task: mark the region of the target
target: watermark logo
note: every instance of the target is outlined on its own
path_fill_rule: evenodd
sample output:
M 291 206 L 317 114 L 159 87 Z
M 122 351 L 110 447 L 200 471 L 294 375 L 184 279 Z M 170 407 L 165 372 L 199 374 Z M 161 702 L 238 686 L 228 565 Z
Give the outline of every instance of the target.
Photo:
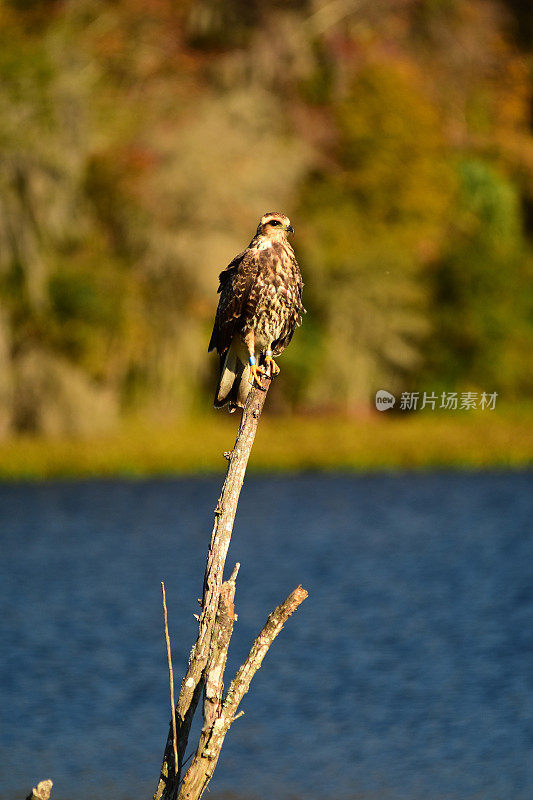
M 396 399 L 394 395 L 389 392 L 385 390 L 381 389 L 376 392 L 375 399 L 375 405 L 378 411 L 385 411 L 391 409 L 395 405 Z

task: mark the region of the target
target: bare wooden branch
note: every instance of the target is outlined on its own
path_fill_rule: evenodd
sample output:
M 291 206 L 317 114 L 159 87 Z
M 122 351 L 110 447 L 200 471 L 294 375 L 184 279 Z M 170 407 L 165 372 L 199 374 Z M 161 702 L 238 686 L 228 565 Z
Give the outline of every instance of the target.
M 29 794 L 26 800 L 49 800 L 53 784 L 53 781 L 49 779 L 38 782 L 38 786 L 33 788 L 31 794 Z
M 247 659 L 238 671 L 234 680 L 229 688 L 223 704 L 226 716 L 233 720 L 243 696 L 248 692 L 250 683 L 255 673 L 260 667 L 265 656 L 273 641 L 281 631 L 285 622 L 308 596 L 308 591 L 299 586 L 270 614 L 265 625 L 253 644 Z
M 237 564 L 231 578 L 222 585 L 217 613 L 211 641 L 211 649 L 205 673 L 204 700 L 203 713 L 204 721 L 195 758 L 203 751 L 210 736 L 213 725 L 219 714 L 222 705 L 223 689 L 223 678 L 227 655 L 235 618 L 234 608 L 235 582 L 239 566 L 241 566 Z
M 254 387 L 250 392 L 244 408 L 234 448 L 229 456 L 228 470 L 215 511 L 215 516 L 204 579 L 202 603 L 197 640 L 190 653 L 188 668 L 182 683 L 176 709 L 178 770 L 174 769 L 175 759 L 173 745 L 174 738 L 171 725 L 167 739 L 160 777 L 153 800 L 176 800 L 183 761 L 191 724 L 204 684 L 204 673 L 209 659 L 211 640 L 217 614 L 222 584 L 224 567 L 232 532 L 238 501 L 257 427 L 271 380 L 267 375 L 263 380 L 263 390 Z
M 162 597 L 164 616 L 164 626 L 166 643 L 169 674 L 171 712 L 173 743 L 174 761 L 175 773 L 177 773 L 178 766 L 177 743 L 176 721 L 175 710 L 174 683 L 170 641 L 168 629 L 168 618 L 166 600 L 165 585 L 163 581 L 161 582 L 162 592 Z
M 248 690 L 253 677 L 259 668 L 271 644 L 282 629 L 284 623 L 309 594 L 299 585 L 286 600 L 271 613 L 265 625 L 253 644 L 247 659 L 240 668 L 225 697 L 223 703 L 219 701 L 217 713 L 204 726 L 198 749 L 181 785 L 178 800 L 198 800 L 206 788 L 212 776 L 219 758 L 224 739 L 233 721 L 240 715 L 236 713 L 240 702 Z M 225 602 L 221 594 L 221 605 Z
M 235 617 L 234 607 L 235 583 L 240 564 L 237 564 L 229 580 L 223 583 L 220 595 L 218 610 L 211 640 L 211 650 L 205 674 L 204 699 L 204 706 L 203 710 L 204 722 L 202 734 L 210 729 L 222 703 L 224 670 Z

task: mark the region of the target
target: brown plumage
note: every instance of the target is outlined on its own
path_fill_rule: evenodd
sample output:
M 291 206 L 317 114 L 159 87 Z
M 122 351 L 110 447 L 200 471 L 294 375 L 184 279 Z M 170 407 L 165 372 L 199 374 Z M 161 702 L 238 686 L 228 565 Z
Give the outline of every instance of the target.
M 208 351 L 216 349 L 220 357 L 220 377 L 215 396 L 215 407 L 220 407 L 228 403 L 230 411 L 243 407 L 253 381 L 269 371 L 273 375 L 280 371 L 273 357 L 280 354 L 290 342 L 296 327 L 301 324 L 301 315 L 305 312 L 301 300 L 303 285 L 296 257 L 287 237 L 289 232 L 295 234 L 289 220 L 284 214 L 271 212 L 264 215 L 259 223 L 256 234 L 246 249 L 234 258 L 227 268 L 220 273 L 220 298 Z

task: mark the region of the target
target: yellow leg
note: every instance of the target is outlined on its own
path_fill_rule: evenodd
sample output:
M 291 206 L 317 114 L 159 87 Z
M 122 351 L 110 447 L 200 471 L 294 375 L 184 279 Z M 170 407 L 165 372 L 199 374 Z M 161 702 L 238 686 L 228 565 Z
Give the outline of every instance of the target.
M 265 370 L 261 366 L 255 365 L 251 365 L 250 368 L 249 382 L 253 385 L 255 381 L 262 389 L 262 378 L 265 374 Z
M 246 335 L 243 340 L 248 352 L 249 358 L 252 363 L 250 365 L 249 381 L 252 386 L 256 383 L 262 389 L 262 378 L 265 373 L 264 369 L 255 363 L 255 342 L 254 331 L 250 330 Z
M 273 356 L 266 355 L 264 359 L 266 365 L 269 372 L 272 376 L 277 375 L 280 371 L 279 367 L 272 357 Z

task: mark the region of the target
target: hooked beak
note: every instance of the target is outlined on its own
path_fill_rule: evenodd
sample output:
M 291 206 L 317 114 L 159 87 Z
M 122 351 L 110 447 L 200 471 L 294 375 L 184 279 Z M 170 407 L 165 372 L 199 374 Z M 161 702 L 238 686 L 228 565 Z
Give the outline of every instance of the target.
M 289 225 L 287 228 L 287 230 L 288 234 L 290 232 L 294 237 L 295 232 L 294 229 L 292 225 Z

